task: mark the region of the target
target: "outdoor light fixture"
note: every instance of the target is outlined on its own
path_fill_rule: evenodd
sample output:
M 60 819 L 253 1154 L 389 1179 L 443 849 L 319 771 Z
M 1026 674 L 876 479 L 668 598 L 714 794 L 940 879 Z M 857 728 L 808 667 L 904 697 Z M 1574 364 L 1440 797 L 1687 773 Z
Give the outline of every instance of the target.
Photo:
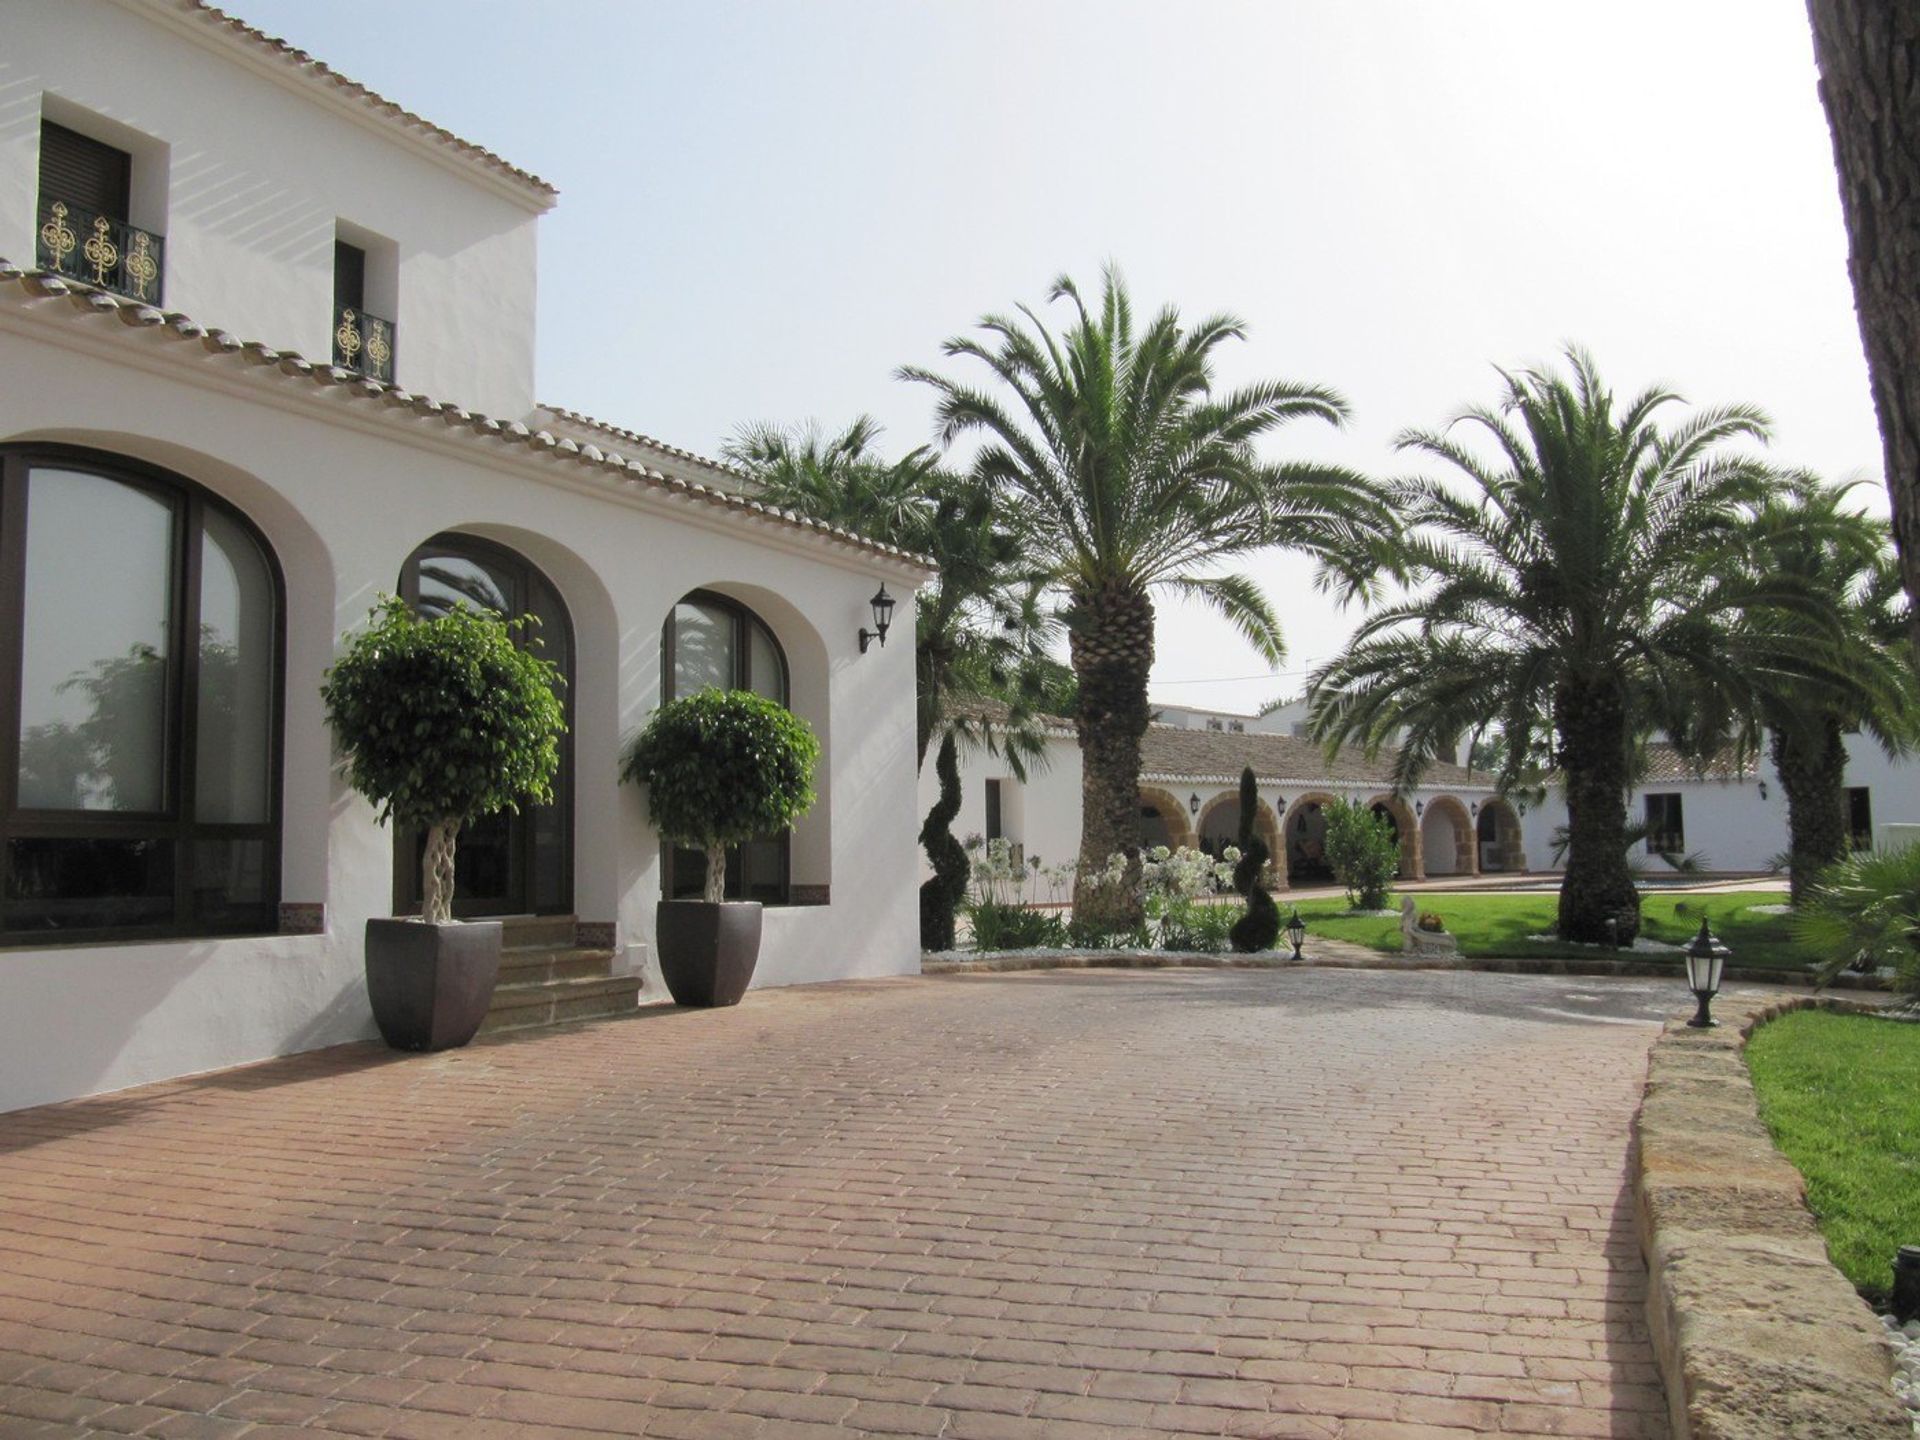
M 1758 783 L 1758 791 L 1760 798 L 1764 801 L 1769 798 L 1769 791 L 1768 786 L 1765 780 L 1761 779 Z
M 870 602 L 875 628 L 872 633 L 863 627 L 858 632 L 860 653 L 864 654 L 875 639 L 884 647 L 887 633 L 890 627 L 896 602 L 888 594 L 883 583 Z
M 1478 808 L 1478 801 L 1469 803 L 1470 816 L 1477 817 Z
M 1191 793 L 1189 803 L 1190 813 L 1197 816 L 1201 806 L 1201 801 L 1196 793 Z
M 1703 919 L 1697 935 L 1684 951 L 1688 986 L 1699 1002 L 1697 1014 L 1687 1022 L 1690 1028 L 1709 1028 L 1718 1025 L 1710 1016 L 1710 1002 L 1720 988 L 1724 964 L 1730 951 L 1710 933 L 1707 920 Z
M 1292 949 L 1292 960 L 1298 962 L 1302 957 L 1302 949 L 1307 927 L 1295 906 L 1285 929 Z
M 1424 800 L 1416 800 L 1415 805 L 1415 812 L 1417 816 L 1423 814 L 1424 808 Z

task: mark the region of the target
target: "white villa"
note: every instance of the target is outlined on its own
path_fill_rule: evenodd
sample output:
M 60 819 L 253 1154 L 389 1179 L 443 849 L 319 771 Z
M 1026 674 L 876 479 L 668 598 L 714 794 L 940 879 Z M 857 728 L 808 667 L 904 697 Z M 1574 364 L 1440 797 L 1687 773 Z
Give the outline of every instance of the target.
M 816 808 L 790 833 L 740 848 L 730 888 L 770 902 L 757 984 L 916 972 L 913 593 L 929 572 L 917 557 L 756 504 L 740 475 L 683 450 L 535 399 L 536 241 L 553 187 L 198 0 L 64 0 L 9 5 L 0 66 L 0 827 L 0 1110 L 112 1089 L 372 1035 L 361 969 L 362 922 L 412 907 L 417 837 L 385 830 L 339 775 L 318 695 L 323 671 L 383 591 L 432 609 L 462 599 L 541 618 L 540 643 L 566 674 L 570 732 L 555 804 L 470 829 L 460 843 L 459 913 L 511 917 L 502 1024 L 630 1009 L 647 977 L 655 901 L 699 879 L 662 849 L 638 792 L 616 783 L 620 746 L 664 696 L 718 681 L 776 695 L 812 724 L 824 744 Z M 859 643 L 880 585 L 900 601 L 894 645 Z
M 1219 849 L 1237 839 L 1240 815 L 1238 788 L 1243 767 L 1253 766 L 1260 794 L 1256 828 L 1276 859 L 1271 879 L 1276 888 L 1331 881 L 1321 853 L 1321 806 L 1333 798 L 1363 802 L 1389 818 L 1401 842 L 1400 878 L 1417 880 L 1553 871 L 1555 832 L 1567 823 L 1564 801 L 1553 789 L 1532 801 L 1498 796 L 1492 774 L 1441 761 L 1406 796 L 1393 795 L 1391 752 L 1370 759 L 1350 746 L 1329 762 L 1321 746 L 1304 737 L 1304 707 L 1297 704 L 1257 716 L 1188 707 L 1160 707 L 1144 738 L 1140 800 L 1144 844 Z M 1650 879 L 1668 873 L 1659 851 L 1698 855 L 1709 872 L 1752 873 L 1770 870 L 1787 849 L 1786 801 L 1776 773 L 1764 753 L 1741 766 L 1725 755 L 1698 773 L 1667 743 L 1648 747 L 1646 775 L 1629 800 L 1629 814 L 1652 828 L 1640 858 Z M 1080 844 L 1081 760 L 1071 722 L 1058 721 L 1048 728 L 1044 762 L 1019 779 L 1002 759 L 974 747 L 961 755 L 962 807 L 952 829 L 958 837 L 1003 838 L 1049 865 L 1074 863 Z M 1856 848 L 1920 836 L 1920 762 L 1888 759 L 1870 737 L 1847 736 L 1849 820 Z M 932 804 L 938 787 L 930 764 L 919 777 L 922 811 Z

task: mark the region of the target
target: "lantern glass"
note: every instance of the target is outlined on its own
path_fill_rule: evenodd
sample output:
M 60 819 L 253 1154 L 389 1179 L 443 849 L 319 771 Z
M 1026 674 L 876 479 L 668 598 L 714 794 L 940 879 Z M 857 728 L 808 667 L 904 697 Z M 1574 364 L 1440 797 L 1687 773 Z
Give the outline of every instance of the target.
M 876 627 L 883 637 L 890 626 L 896 602 L 887 592 L 883 584 L 872 598 L 870 604 Z

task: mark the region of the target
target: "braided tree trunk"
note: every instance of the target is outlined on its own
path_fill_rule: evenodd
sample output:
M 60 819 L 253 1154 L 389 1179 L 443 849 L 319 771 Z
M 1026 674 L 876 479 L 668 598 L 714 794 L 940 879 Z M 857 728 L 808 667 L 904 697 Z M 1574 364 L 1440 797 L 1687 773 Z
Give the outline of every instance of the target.
M 454 859 L 457 835 L 461 823 L 457 821 L 442 821 L 431 825 L 428 830 L 423 859 L 422 890 L 422 919 L 429 923 L 448 923 L 452 920 L 451 909 L 455 883 Z
M 706 870 L 704 890 L 704 900 L 708 903 L 722 903 L 725 898 L 727 847 L 720 845 L 706 848 Z
M 1566 681 L 1555 694 L 1554 711 L 1568 814 L 1569 852 L 1559 900 L 1558 933 L 1563 940 L 1601 944 L 1613 938 L 1629 946 L 1640 929 L 1640 901 L 1627 860 L 1628 732 L 1624 696 L 1615 680 Z M 1606 922 L 1613 918 L 1618 930 L 1610 937 Z
M 1817 737 L 1773 727 L 1770 737 L 1771 754 L 1787 798 L 1791 904 L 1800 905 L 1821 870 L 1847 856 L 1849 840 L 1845 798 L 1846 751 L 1840 725 L 1823 717 Z
M 1154 609 L 1143 588 L 1118 580 L 1073 597 L 1070 613 L 1071 664 L 1079 685 L 1079 705 L 1075 720 L 1083 765 L 1082 840 L 1074 899 L 1075 923 L 1113 930 L 1132 928 L 1144 921 L 1139 885 L 1141 739 L 1148 723 L 1147 681 L 1154 654 Z M 1116 852 L 1128 856 L 1125 880 L 1113 887 L 1094 879 Z

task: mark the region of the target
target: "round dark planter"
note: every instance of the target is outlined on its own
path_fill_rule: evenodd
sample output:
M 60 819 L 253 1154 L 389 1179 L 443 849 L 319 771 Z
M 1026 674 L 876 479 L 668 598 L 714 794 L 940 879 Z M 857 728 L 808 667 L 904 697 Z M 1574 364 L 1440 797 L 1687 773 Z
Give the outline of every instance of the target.
M 675 1003 L 685 1006 L 711 1007 L 737 1005 L 747 991 L 755 969 L 762 930 L 762 906 L 757 902 L 711 902 L 691 900 L 659 901 L 656 911 L 656 941 L 663 978 Z
M 503 930 L 499 921 L 429 924 L 417 920 L 375 918 L 367 921 L 365 941 L 366 980 L 374 1017 L 384 1040 L 397 1050 L 434 1051 L 465 1045 L 477 1033 L 490 1005 L 499 970 Z

